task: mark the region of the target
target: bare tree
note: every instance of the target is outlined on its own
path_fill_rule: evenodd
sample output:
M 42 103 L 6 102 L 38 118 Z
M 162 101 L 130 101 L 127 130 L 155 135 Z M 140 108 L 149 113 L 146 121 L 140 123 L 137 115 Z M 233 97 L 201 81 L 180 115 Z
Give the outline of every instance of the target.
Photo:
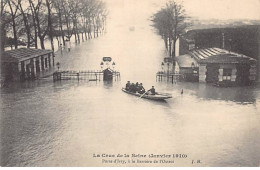
M 1 55 L 4 50 L 6 39 L 6 30 L 5 28 L 8 22 L 11 22 L 9 21 L 8 21 L 7 17 L 7 13 L 5 9 L 7 5 L 7 1 L 5 0 L 1 0 L 0 17 L 0 53 Z
M 48 14 L 46 14 L 46 7 L 44 5 L 42 0 L 39 0 L 36 2 L 31 1 L 33 0 L 29 0 L 30 3 L 32 8 L 34 18 L 35 18 L 37 30 L 37 33 L 40 40 L 40 44 L 42 49 L 45 49 L 44 41 L 45 37 L 47 34 L 49 30 Z
M 65 37 L 63 27 L 63 18 L 64 12 L 62 7 L 63 1 L 64 0 L 53 0 L 53 5 L 57 13 L 58 17 L 58 22 L 59 30 L 60 30 L 63 43 L 64 44 L 65 44 L 65 40 L 64 35 Z
M 107 13 L 105 3 L 100 0 L 31 0 L 27 1 L 19 0 L 1 0 L 1 50 L 4 50 L 6 34 L 6 30 L 12 32 L 15 38 L 8 38 L 8 41 L 13 41 L 17 49 L 20 42 L 18 38 L 26 34 L 27 42 L 27 49 L 34 43 L 35 48 L 38 48 L 38 40 L 40 40 L 40 45 L 42 49 L 45 49 L 44 41 L 47 34 L 51 42 L 51 47 L 54 51 L 54 45 L 53 38 L 55 35 L 57 39 L 60 34 L 65 45 L 65 35 L 69 41 L 73 33 L 75 36 L 75 41 L 79 42 L 84 40 L 84 33 L 86 40 L 92 38 L 92 31 L 95 37 L 104 32 Z
M 11 16 L 12 22 L 12 26 L 14 39 L 14 43 L 16 50 L 18 47 L 18 39 L 17 35 L 16 24 L 15 20 L 17 16 L 17 11 L 18 13 L 19 6 L 21 2 L 21 0 L 17 0 L 17 2 L 12 0 L 7 0 L 7 2 L 9 6 Z M 17 4 L 19 5 L 16 5 Z
M 29 16 L 30 16 L 28 11 L 30 10 L 28 5 L 27 8 L 23 9 L 25 8 L 22 6 L 26 6 L 25 4 L 21 3 L 20 3 L 18 7 L 19 7 L 19 11 L 20 10 L 23 17 L 23 21 L 24 25 L 27 38 L 27 48 L 30 48 L 31 40 L 31 28 L 29 20 L 30 19 Z
M 54 52 L 54 48 L 53 35 L 53 31 L 52 16 L 51 18 L 52 14 L 52 10 L 51 12 L 52 6 L 52 2 L 50 0 L 46 0 L 46 4 L 48 12 L 48 30 L 51 43 L 52 52 L 53 50 Z
M 167 50 L 169 51 L 170 57 L 174 58 L 175 56 L 175 48 L 176 42 L 179 37 L 185 30 L 189 25 L 184 20 L 188 17 L 185 15 L 185 11 L 183 5 L 171 0 L 165 5 L 167 6 L 161 9 L 161 10 L 154 14 L 152 19 L 153 23 L 153 26 L 157 29 L 159 34 L 163 37 L 165 44 Z

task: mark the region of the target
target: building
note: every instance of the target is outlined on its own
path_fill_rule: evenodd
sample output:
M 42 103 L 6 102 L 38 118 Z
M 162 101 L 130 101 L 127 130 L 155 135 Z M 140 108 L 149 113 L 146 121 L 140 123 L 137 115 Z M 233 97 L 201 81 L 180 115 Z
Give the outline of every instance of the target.
M 3 52 L 2 56 L 1 57 L 1 76 L 5 78 L 3 79 L 6 81 L 15 81 L 19 80 L 21 81 L 31 79 L 36 79 L 45 72 L 53 67 L 54 67 L 54 58 L 53 51 L 51 50 L 36 49 L 28 48 L 21 48 L 19 49 L 11 50 Z
M 204 49 L 197 49 L 191 50 L 188 54 L 176 57 L 176 61 L 180 71 L 178 72 L 185 74 L 190 74 L 193 70 L 198 68 L 198 78 L 199 82 L 213 83 L 220 86 L 249 85 L 256 80 L 257 66 L 257 61 L 250 57 L 244 55 L 218 48 L 206 48 Z
M 179 49 L 180 55 L 187 54 L 190 50 L 195 49 L 215 48 L 215 47 L 224 49 L 235 52 L 239 54 L 243 54 L 254 59 L 258 60 L 257 66 L 258 70 L 258 79 L 260 82 L 260 60 L 259 45 L 260 29 L 260 25 L 254 25 L 232 26 L 229 25 L 229 27 L 227 26 L 220 28 L 195 29 L 190 30 L 181 36 L 179 40 Z

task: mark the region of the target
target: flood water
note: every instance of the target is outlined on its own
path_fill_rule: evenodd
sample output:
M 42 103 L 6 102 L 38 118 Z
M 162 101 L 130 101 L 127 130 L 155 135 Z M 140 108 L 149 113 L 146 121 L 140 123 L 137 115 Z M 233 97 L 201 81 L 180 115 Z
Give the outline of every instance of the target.
M 111 56 L 116 64 L 116 70 L 121 71 L 121 81 L 106 82 L 70 81 L 54 82 L 50 79 L 11 85 L 7 88 L 1 89 L 1 122 L 0 126 L 1 138 L 1 166 L 259 166 L 260 154 L 260 85 L 246 87 L 221 88 L 205 84 L 181 82 L 174 84 L 163 82 L 156 82 L 155 74 L 160 69 L 160 64 L 165 56 L 164 45 L 160 37 L 153 32 L 148 21 L 143 19 L 142 24 L 136 23 L 134 32 L 128 29 L 133 25 L 120 22 L 111 24 L 106 34 L 96 39 L 90 40 L 75 46 L 69 54 L 65 53 L 55 61 L 60 61 L 62 69 L 87 70 L 99 70 L 102 57 Z M 119 164 L 102 163 L 102 158 L 93 158 L 93 154 L 184 154 L 188 157 L 175 159 L 173 163 L 149 164 L 145 163 Z M 123 93 L 121 89 L 127 80 L 135 82 L 142 82 L 147 89 L 154 85 L 157 91 L 171 93 L 174 97 L 164 102 L 159 102 L 142 99 Z M 201 162 L 192 165 L 192 160 Z M 183 88 L 184 94 L 180 93 Z

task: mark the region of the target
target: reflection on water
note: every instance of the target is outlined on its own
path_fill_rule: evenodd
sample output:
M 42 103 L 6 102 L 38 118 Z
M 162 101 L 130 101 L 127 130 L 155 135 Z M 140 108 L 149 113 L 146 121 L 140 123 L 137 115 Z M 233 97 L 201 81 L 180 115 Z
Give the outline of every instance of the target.
M 150 154 L 164 154 L 183 153 L 188 155 L 188 159 L 178 160 L 173 164 L 164 164 L 168 166 L 259 166 L 260 154 L 260 117 L 259 113 L 260 97 L 260 86 L 221 88 L 206 84 L 178 82 L 176 85 L 164 82 L 156 82 L 155 74 L 160 68 L 160 64 L 165 54 L 163 41 L 150 30 L 149 23 L 145 25 L 135 25 L 135 31 L 129 32 L 129 25 L 115 26 L 105 35 L 97 39 L 85 42 L 72 49 L 70 55 L 65 53 L 60 59 L 61 69 L 89 70 L 98 70 L 103 56 L 111 56 L 117 64 L 115 68 L 121 72 L 121 81 L 104 82 L 100 81 L 63 81 L 53 83 L 51 79 L 19 84 L 12 84 L 7 88 L 1 89 L 1 121 L 0 125 L 1 135 L 0 147 L 1 157 L 1 166 L 112 166 L 105 164 L 100 164 L 100 160 L 93 159 L 92 155 L 105 153 Z M 171 93 L 173 97 L 165 102 L 157 102 L 139 98 L 121 91 L 127 80 L 134 82 L 142 82 L 147 90 L 154 84 L 157 91 Z M 202 164 L 196 165 L 189 164 L 193 160 L 201 160 Z M 180 95 L 183 88 L 184 93 Z
M 152 101 L 143 99 L 121 92 L 121 88 L 125 83 L 118 81 L 107 82 L 99 81 L 95 82 L 65 81 L 52 83 L 52 81 L 44 81 L 42 82 L 29 82 L 19 85 L 14 85 L 1 91 L 1 111 L 1 166 L 88 166 L 100 164 L 99 162 L 91 157 L 93 153 L 170 153 L 184 153 L 189 155 L 189 161 L 178 161 L 172 166 L 191 166 L 188 162 L 192 159 L 204 160 L 202 166 L 258 166 L 260 142 L 259 127 L 259 86 L 228 88 L 218 88 L 210 85 L 194 83 L 185 83 L 169 84 L 160 82 L 155 85 L 158 90 L 174 94 L 173 98 L 163 102 Z M 180 94 L 182 88 L 185 94 Z

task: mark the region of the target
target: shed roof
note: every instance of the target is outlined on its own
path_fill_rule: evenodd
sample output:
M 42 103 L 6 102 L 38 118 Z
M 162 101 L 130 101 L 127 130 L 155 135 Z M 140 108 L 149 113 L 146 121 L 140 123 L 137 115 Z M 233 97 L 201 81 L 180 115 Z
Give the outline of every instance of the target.
M 176 56 L 175 59 L 179 66 L 180 67 L 185 68 L 183 67 L 190 68 L 192 64 L 193 62 L 194 64 L 194 66 L 197 67 L 198 65 L 196 60 L 189 55 L 188 54 L 184 55 Z
M 208 48 L 204 49 L 196 49 L 189 52 L 190 56 L 197 60 L 198 63 L 237 63 L 247 63 L 253 61 L 257 61 L 254 59 L 249 57 L 242 54 L 234 53 L 235 52 L 230 52 L 226 50 L 218 48 Z
M 35 49 L 31 48 L 18 48 L 20 49 L 10 50 L 6 51 L 3 53 L 2 62 L 18 62 L 24 60 L 25 60 L 36 57 L 44 55 L 51 53 L 52 53 L 52 50 Z

